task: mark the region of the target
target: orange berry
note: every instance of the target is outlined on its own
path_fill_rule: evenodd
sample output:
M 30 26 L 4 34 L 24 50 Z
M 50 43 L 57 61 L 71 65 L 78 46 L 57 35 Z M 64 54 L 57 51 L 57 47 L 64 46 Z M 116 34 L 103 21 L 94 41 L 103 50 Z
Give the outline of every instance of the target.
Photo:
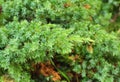
M 88 4 L 86 4 L 83 6 L 87 9 L 90 9 L 92 7 Z

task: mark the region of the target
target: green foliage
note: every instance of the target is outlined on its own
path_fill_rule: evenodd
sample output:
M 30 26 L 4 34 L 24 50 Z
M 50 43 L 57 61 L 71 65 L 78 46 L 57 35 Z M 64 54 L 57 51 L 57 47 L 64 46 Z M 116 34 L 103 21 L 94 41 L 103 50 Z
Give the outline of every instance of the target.
M 120 79 L 120 54 L 119 56 L 120 50 L 120 37 L 119 39 L 120 32 L 115 33 L 113 29 L 112 32 L 107 32 L 112 30 L 105 27 L 109 27 L 111 18 L 114 12 L 114 6 L 118 7 L 119 1 L 113 0 L 107 0 L 106 2 L 101 0 L 5 0 L 3 1 L 1 0 L 2 10 L 0 14 L 0 20 L 2 24 L 0 24 L 0 75 L 1 77 L 6 74 L 8 75 L 17 82 L 39 82 L 40 79 L 42 82 L 46 82 L 53 81 L 51 78 L 54 76 L 46 76 L 41 73 L 37 73 L 38 75 L 33 77 L 31 72 L 35 71 L 36 69 L 33 66 L 33 64 L 37 65 L 38 64 L 49 61 L 53 67 L 55 71 L 57 71 L 61 77 L 60 82 L 88 82 L 86 81 L 94 82 L 92 81 L 99 82 L 114 82 L 114 81 L 118 82 Z M 37 71 L 41 72 L 41 67 L 39 67 Z

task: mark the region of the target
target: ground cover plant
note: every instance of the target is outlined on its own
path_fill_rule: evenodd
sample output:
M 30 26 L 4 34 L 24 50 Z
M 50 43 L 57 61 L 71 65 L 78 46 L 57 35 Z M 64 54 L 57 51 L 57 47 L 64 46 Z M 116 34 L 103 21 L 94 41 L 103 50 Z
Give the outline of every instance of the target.
M 59 82 L 119 82 L 120 80 L 120 24 L 119 26 L 120 19 L 119 15 L 120 7 L 120 1 L 114 0 L 0 0 L 0 82 Z

